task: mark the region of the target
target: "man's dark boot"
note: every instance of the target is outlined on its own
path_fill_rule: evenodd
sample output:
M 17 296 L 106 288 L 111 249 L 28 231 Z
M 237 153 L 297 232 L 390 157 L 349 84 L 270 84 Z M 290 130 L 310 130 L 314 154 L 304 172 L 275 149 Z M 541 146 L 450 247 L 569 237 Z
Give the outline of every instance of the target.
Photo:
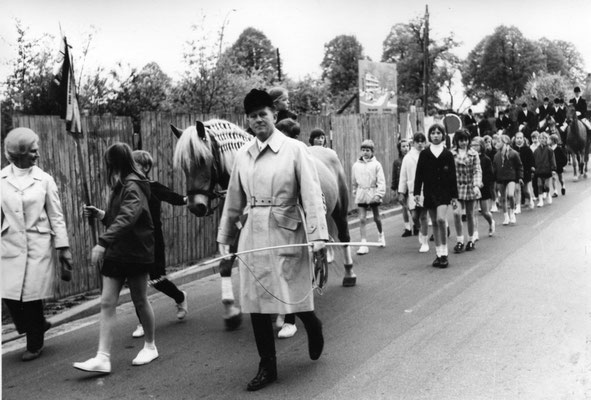
M 272 382 L 276 381 L 277 377 L 276 358 L 274 357 L 261 359 L 259 365 L 259 369 L 257 375 L 248 383 L 247 388 L 248 391 L 256 391 L 263 388 Z

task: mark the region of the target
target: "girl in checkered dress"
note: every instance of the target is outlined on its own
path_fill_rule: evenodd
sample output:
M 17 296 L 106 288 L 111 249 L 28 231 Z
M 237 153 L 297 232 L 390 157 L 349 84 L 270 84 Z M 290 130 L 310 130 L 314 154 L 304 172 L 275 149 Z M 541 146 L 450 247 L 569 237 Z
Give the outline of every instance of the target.
M 466 251 L 474 250 L 476 240 L 474 218 L 474 207 L 475 203 L 481 196 L 480 189 L 482 186 L 482 172 L 478 153 L 469 147 L 470 139 L 470 135 L 464 128 L 455 133 L 453 140 L 453 146 L 452 153 L 454 157 L 456 176 L 458 191 L 458 199 L 461 206 L 454 209 L 454 219 L 457 236 L 457 243 L 454 249 L 454 253 L 461 253 L 464 249 L 464 241 L 462 217 L 462 209 L 465 209 L 468 232 L 468 241 L 465 247 Z

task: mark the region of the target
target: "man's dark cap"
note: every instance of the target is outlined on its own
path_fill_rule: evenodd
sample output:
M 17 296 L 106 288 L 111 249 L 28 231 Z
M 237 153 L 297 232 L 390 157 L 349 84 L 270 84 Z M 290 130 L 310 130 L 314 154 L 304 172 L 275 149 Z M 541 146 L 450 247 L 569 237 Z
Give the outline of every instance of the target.
M 554 101 L 555 104 L 560 104 L 560 99 L 559 98 L 555 98 Z
M 525 103 L 522 103 L 522 107 L 525 108 L 527 107 L 527 103 L 523 102 Z
M 574 92 L 576 93 L 580 93 L 581 91 L 580 86 L 579 88 L 578 86 L 574 88 Z
M 548 97 L 544 97 L 543 101 L 545 102 L 549 102 L 549 98 Z
M 265 107 L 275 108 L 271 96 L 264 90 L 253 89 L 244 97 L 244 109 L 246 114 L 250 114 L 252 112 Z

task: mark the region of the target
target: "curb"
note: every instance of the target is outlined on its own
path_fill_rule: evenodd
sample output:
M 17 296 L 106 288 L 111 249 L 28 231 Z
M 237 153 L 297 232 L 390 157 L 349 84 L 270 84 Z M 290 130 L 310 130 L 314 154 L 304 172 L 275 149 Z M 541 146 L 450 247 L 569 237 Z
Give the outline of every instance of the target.
M 48 318 L 53 327 L 94 315 L 100 312 L 100 296 L 96 298 L 79 305 L 73 307 L 64 312 Z M 178 286 L 220 273 L 219 272 L 218 264 L 206 265 L 195 264 L 184 269 L 170 274 L 168 278 Z M 24 334 L 19 334 L 15 329 L 13 324 L 8 324 L 2 328 L 11 330 L 6 333 L 2 333 L 2 344 L 13 341 L 25 336 Z M 402 209 L 398 204 L 394 208 L 381 211 L 381 218 L 388 218 L 400 214 Z M 128 288 L 124 288 L 121 292 L 118 305 L 130 302 L 131 298 L 130 293 Z M 349 229 L 356 229 L 359 225 L 359 218 L 349 221 Z M 155 289 L 149 286 L 148 291 L 148 297 L 159 292 Z M 205 259 L 200 261 L 203 262 L 208 261 Z

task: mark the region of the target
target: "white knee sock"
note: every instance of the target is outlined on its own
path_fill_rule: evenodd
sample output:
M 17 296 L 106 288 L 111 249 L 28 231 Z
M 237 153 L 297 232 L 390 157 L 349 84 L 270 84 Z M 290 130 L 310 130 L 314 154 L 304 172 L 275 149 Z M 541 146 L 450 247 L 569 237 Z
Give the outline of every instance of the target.
M 231 277 L 222 277 L 221 279 L 222 299 L 225 300 L 230 300 L 234 301 L 235 299 L 233 294 Z

